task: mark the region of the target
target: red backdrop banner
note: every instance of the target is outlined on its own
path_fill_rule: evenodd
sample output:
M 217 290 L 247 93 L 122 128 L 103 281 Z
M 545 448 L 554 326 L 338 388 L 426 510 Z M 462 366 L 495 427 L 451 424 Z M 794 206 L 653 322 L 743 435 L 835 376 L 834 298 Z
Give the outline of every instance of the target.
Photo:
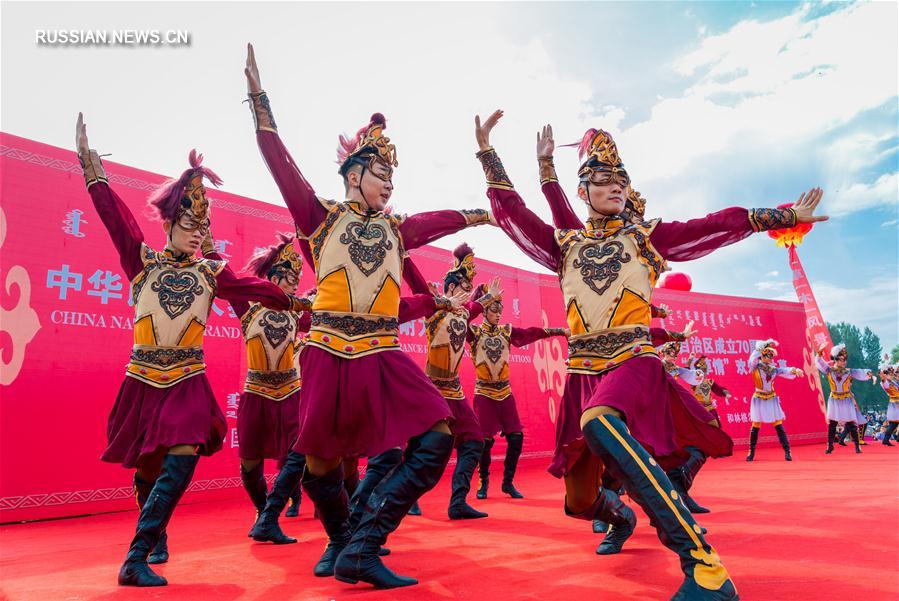
M 78 161 L 73 152 L 2 133 L 0 231 L 0 344 L 3 350 L 0 377 L 0 522 L 74 515 L 133 507 L 130 471 L 98 460 L 105 445 L 106 418 L 120 386 L 132 339 L 132 312 L 128 285 L 113 247 L 86 193 Z M 660 290 L 653 301 L 668 304 L 674 310 L 664 325 L 676 330 L 695 319 L 700 335 L 684 345 L 684 361 L 689 352 L 702 352 L 711 358 L 712 376 L 735 394 L 729 403 L 718 404 L 724 426 L 740 446 L 747 444 L 750 383 L 745 364 L 754 339 L 779 338 L 784 362 L 805 369 L 810 377 L 779 383 L 791 439 L 796 443 L 824 441 L 821 392 L 806 343 L 804 311 L 801 304 Z M 223 451 L 201 462 L 187 497 L 196 499 L 241 494 L 237 460 L 236 411 L 246 365 L 239 324 L 226 302 L 218 299 L 211 314 L 205 340 L 208 374 L 231 427 Z M 563 387 L 566 349 L 563 339 L 553 338 L 512 351 L 512 384 L 526 429 L 525 452 L 531 456 L 550 456 L 554 441 L 554 423 Z M 276 232 L 293 230 L 287 209 L 211 189 L 213 229 L 220 252 L 239 269 L 256 248 L 270 244 Z M 479 278 L 502 277 L 507 319 L 514 325 L 564 326 L 564 309 L 557 279 L 479 259 Z M 138 218 L 149 244 L 161 249 L 165 237 L 159 224 L 147 218 L 145 204 L 149 192 L 166 178 L 156 174 L 106 161 L 110 183 Z M 426 246 L 411 254 L 427 278 L 439 280 L 451 262 L 449 251 Z M 423 320 L 402 325 L 403 348 L 423 364 L 425 349 Z M 473 387 L 473 365 L 465 360 L 461 378 L 470 395 Z M 307 266 L 300 289 L 313 286 L 313 275 Z M 774 443 L 773 431 L 763 431 L 762 444 Z

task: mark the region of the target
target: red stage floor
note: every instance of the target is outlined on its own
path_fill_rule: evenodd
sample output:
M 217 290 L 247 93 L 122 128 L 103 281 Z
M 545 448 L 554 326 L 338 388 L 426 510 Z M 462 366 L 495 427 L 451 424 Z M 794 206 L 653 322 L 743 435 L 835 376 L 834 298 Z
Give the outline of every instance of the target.
M 135 512 L 0 527 L 2 598 L 37 600 L 116 599 L 169 599 L 229 601 L 239 599 L 513 599 L 667 599 L 682 580 L 674 555 L 662 547 L 641 511 L 638 529 L 620 556 L 600 557 L 593 554 L 600 537 L 591 533 L 589 524 L 565 518 L 561 510 L 561 483 L 542 471 L 547 460 L 524 461 L 517 484 L 528 498 L 515 502 L 493 490 L 491 498 L 475 504 L 491 514 L 489 519 L 459 523 L 445 518 L 448 477 L 421 502 L 424 517 L 409 517 L 388 543 L 395 553 L 386 562 L 398 572 L 420 578 L 420 586 L 385 592 L 313 577 L 310 571 L 324 544 L 323 533 L 305 500 L 300 519 L 285 520 L 285 531 L 301 538 L 298 544 L 279 547 L 251 542 L 245 537 L 252 518 L 248 502 L 200 503 L 180 507 L 169 529 L 172 560 L 158 571 L 171 581 L 167 588 L 139 590 L 115 586 L 115 576 L 133 531 Z M 709 463 L 694 488 L 697 498 L 715 510 L 701 519 L 745 600 L 897 599 L 899 576 L 899 448 L 889 448 L 870 443 L 858 457 L 848 446 L 825 458 L 821 447 L 797 447 L 793 464 L 784 462 L 780 450 L 763 448 L 754 464 L 737 457 Z

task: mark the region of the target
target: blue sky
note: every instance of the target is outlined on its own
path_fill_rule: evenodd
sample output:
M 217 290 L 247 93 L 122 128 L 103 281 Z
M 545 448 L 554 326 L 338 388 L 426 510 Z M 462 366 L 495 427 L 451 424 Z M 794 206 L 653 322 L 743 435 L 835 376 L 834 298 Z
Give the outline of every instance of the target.
M 577 141 L 588 126 L 611 130 L 634 181 L 648 201 L 648 214 L 669 220 L 689 218 L 731 205 L 768 206 L 793 200 L 816 184 L 825 188 L 824 208 L 833 218 L 810 235 L 799 251 L 826 319 L 872 327 L 887 348 L 899 342 L 897 264 L 898 149 L 897 10 L 896 3 L 671 3 L 325 4 L 104 4 L 101 12 L 70 4 L 3 4 L 2 130 L 70 148 L 75 114 L 84 110 L 93 145 L 119 161 L 162 173 L 180 173 L 190 147 L 201 148 L 230 191 L 282 205 L 280 197 L 257 153 L 243 94 L 244 42 L 253 41 L 282 135 L 301 167 L 323 196 L 337 197 L 342 189 L 333 164 L 337 133 L 357 130 L 374 110 L 385 112 L 400 158 L 394 203 L 399 211 L 484 206 L 483 178 L 473 157 L 472 116 L 502 107 L 507 114 L 492 138 L 517 188 L 538 214 L 548 217 L 537 183 L 533 133 L 545 122 L 553 123 L 558 143 Z M 794 300 L 785 252 L 762 235 L 697 262 L 674 266 L 691 275 L 698 291 Z M 33 41 L 35 28 L 127 28 L 189 29 L 193 42 L 188 48 L 38 47 Z M 445 239 L 439 245 L 450 248 L 465 238 L 485 257 L 538 271 L 537 267 L 494 231 L 481 229 Z M 562 182 L 573 198 L 577 161 L 573 150 L 557 149 L 556 162 Z

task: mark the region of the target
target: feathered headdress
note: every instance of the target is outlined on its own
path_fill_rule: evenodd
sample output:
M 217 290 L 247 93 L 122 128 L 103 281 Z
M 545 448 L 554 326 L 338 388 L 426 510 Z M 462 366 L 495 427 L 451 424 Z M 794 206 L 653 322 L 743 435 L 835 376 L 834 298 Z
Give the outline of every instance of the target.
M 841 358 L 848 358 L 848 352 L 844 343 L 835 345 L 830 352 L 831 358 L 835 360 Z
M 773 339 L 767 339 L 769 340 L 759 341 L 756 344 L 756 349 L 762 356 L 773 357 L 777 355 L 776 347 L 778 343 Z
M 294 236 L 289 234 L 277 233 L 278 242 L 253 256 L 244 268 L 245 272 L 264 279 L 269 279 L 274 276 L 280 279 L 292 272 L 298 279 L 302 272 L 302 256 L 294 249 L 295 240 Z
M 383 135 L 383 131 L 386 127 L 386 117 L 380 113 L 375 113 L 371 116 L 369 124 L 359 130 L 353 138 L 349 138 L 343 135 L 339 136 L 339 145 L 337 151 L 337 161 L 340 166 L 339 173 L 344 177 L 352 165 L 358 164 L 372 169 L 374 161 L 380 161 L 392 171 L 392 167 L 397 167 L 398 163 L 395 145 L 390 143 L 390 138 Z
M 445 283 L 452 278 L 464 278 L 473 283 L 476 272 L 473 249 L 466 243 L 462 243 L 454 249 L 453 253 L 454 259 L 452 268 L 445 274 L 444 281 Z
M 190 168 L 184 171 L 180 177 L 168 180 L 159 186 L 148 198 L 148 204 L 160 220 L 174 222 L 183 214 L 188 213 L 193 220 L 201 224 L 208 218 L 209 202 L 205 195 L 206 189 L 202 182 L 204 177 L 211 183 L 217 187 L 224 182 L 209 168 L 202 166 L 203 156 L 194 149 L 189 154 Z
M 669 341 L 657 348 L 661 354 L 674 354 L 675 356 L 679 354 L 681 349 L 681 343 L 676 341 Z
M 690 369 L 696 370 L 697 369 L 701 370 L 706 373 L 708 372 L 708 358 L 704 355 L 700 355 L 700 356 L 692 358 L 690 362 Z

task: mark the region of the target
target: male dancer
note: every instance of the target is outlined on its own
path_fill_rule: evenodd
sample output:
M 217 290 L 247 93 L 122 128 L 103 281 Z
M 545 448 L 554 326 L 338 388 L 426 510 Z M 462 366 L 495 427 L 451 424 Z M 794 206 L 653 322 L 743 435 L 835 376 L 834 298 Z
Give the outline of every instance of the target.
M 781 406 L 779 397 L 775 391 L 773 382 L 778 376 L 787 379 L 792 379 L 805 375 L 801 369 L 790 367 L 778 367 L 773 363 L 777 353 L 777 341 L 770 339 L 765 341 L 758 341 L 748 360 L 748 368 L 753 379 L 755 387 L 750 406 L 751 429 L 750 434 L 750 448 L 746 461 L 753 461 L 760 428 L 763 423 L 773 424 L 784 452 L 786 461 L 792 461 L 788 437 L 783 426 L 783 421 L 786 417 Z
M 704 354 L 697 357 L 691 356 L 689 360 L 690 369 L 697 370 L 703 374 L 702 381 L 697 385 L 693 386 L 693 391 L 694 395 L 713 416 L 719 428 L 721 427 L 721 421 L 717 411 L 717 406 L 716 401 L 712 398 L 712 394 L 728 399 L 732 396 L 730 392 L 712 379 L 708 377 L 710 370 L 708 362 L 708 358 Z
M 860 447 L 859 424 L 866 425 L 866 421 L 859 410 L 851 386 L 852 381 L 864 381 L 873 379 L 872 372 L 868 370 L 847 368 L 848 352 L 844 344 L 837 344 L 831 350 L 832 365 L 823 360 L 824 346 L 820 347 L 816 356 L 816 365 L 819 371 L 827 377 L 830 388 L 830 394 L 827 406 L 828 432 L 828 444 L 825 453 L 831 454 L 834 448 L 833 441 L 836 431 L 837 423 L 841 421 L 845 423 L 844 429 L 848 431 L 854 443 L 857 455 L 862 452 Z
M 258 514 L 265 508 L 268 487 L 264 475 L 264 459 L 275 459 L 281 466 L 297 437 L 301 378 L 295 363 L 295 355 L 298 351 L 298 334 L 309 330 L 312 299 L 308 298 L 304 313 L 271 310 L 258 303 L 238 301 L 230 303 L 240 321 L 247 352 L 247 374 L 238 409 L 237 425 L 241 480 Z M 298 241 L 291 235 L 279 234 L 277 243 L 256 254 L 243 270 L 248 274 L 270 281 L 289 294 L 295 294 L 302 272 L 302 256 L 297 250 Z M 290 495 L 291 504 L 285 516 L 290 518 L 299 512 L 300 494 L 298 486 Z M 207 235 L 204 244 L 206 258 L 217 260 L 221 258 L 214 250 L 211 237 Z M 280 533 L 265 539 L 281 544 L 297 541 Z
M 315 506 L 330 540 L 313 573 L 351 583 L 361 580 L 383 589 L 417 584 L 417 580 L 396 575 L 377 556 L 388 535 L 395 530 L 415 500 L 438 483 L 455 442 L 446 421 L 453 414 L 438 390 L 398 345 L 398 311 L 404 252 L 473 225 L 488 223 L 489 215 L 485 210 L 437 211 L 401 217 L 384 212 L 393 190 L 392 173 L 397 164 L 395 147 L 383 133 L 387 121 L 378 113 L 351 139 L 341 137 L 338 159 L 348 201 L 328 201 L 318 198 L 279 139 L 268 98 L 261 85 L 252 46 L 248 46 L 246 74 L 260 150 L 296 223 L 298 233 L 309 240 L 315 266 L 317 285 L 310 335 L 300 361 L 307 384 L 302 388 L 299 437 L 277 479 L 260 521 L 268 521 L 280 511 L 281 500 L 300 476 L 299 455 L 307 456 L 302 485 Z M 385 477 L 370 495 L 363 515 L 354 532 L 348 530 L 348 498 L 342 482 L 341 459 L 348 456 L 375 456 L 411 439 L 416 447 L 410 458 Z
M 561 229 L 581 229 L 581 224 L 558 180 L 553 163 L 554 139 L 551 125 L 546 125 L 537 135 L 537 151 L 541 189 L 550 206 L 555 227 Z M 691 320 L 683 333 L 669 332 L 661 328 L 650 328 L 651 343 L 658 348 L 667 373 L 675 380 L 680 378 L 695 388 L 703 378 L 694 371 L 677 366 L 676 359 L 680 351 L 680 343 L 695 334 Z M 669 470 L 667 474 L 691 513 L 708 513 L 708 509 L 698 504 L 688 493 L 699 471 L 707 460 L 706 455 L 696 446 L 688 445 L 681 451 L 685 457 L 682 464 Z M 627 221 L 638 225 L 644 222 L 646 202 L 629 182 L 626 190 L 627 198 L 621 215 Z M 629 521 L 612 527 L 609 534 L 597 550 L 599 554 L 618 552 L 626 537 L 614 536 L 617 530 L 627 532 L 630 527 Z M 650 305 L 650 317 L 663 319 L 669 315 L 668 307 Z M 597 518 L 593 525 L 594 531 L 603 532 L 608 528 L 605 520 Z M 661 268 L 664 272 L 668 269 L 666 261 L 662 261 Z
M 168 560 L 166 527 L 193 474 L 200 455 L 211 455 L 221 449 L 227 424 L 206 377 L 203 347 L 205 324 L 215 296 L 234 302 L 256 301 L 276 310 L 300 310 L 302 303 L 273 284 L 253 277 L 238 277 L 222 262 L 195 257 L 210 227 L 209 210 L 203 178 L 218 186 L 222 181 L 202 163 L 202 155 L 190 152 L 190 168 L 157 188 L 147 201 L 166 233 L 166 249 L 157 252 L 144 242 L 144 235 L 129 209 L 110 187 L 97 151 L 90 149 L 81 113 L 76 124 L 76 146 L 90 197 L 118 252 L 123 270 L 130 281 L 134 308 L 134 344 L 123 382 L 107 423 L 108 445 L 101 459 L 135 469 L 134 486 L 140 513 L 135 534 L 117 580 L 120 585 L 163 586 L 168 582 L 150 569 L 147 562 L 162 563 Z
M 589 206 L 590 220 L 582 229 L 556 230 L 527 209 L 511 183 L 495 150 L 489 144 L 489 133 L 503 114 L 498 110 L 482 124 L 476 116 L 476 135 L 494 215 L 502 228 L 524 252 L 549 269 L 559 273 L 569 319 L 569 371 L 557 426 L 557 455 L 553 473 L 566 476 L 566 513 L 590 520 L 609 499 L 599 491 L 599 461 L 623 482 L 629 494 L 649 515 L 663 542 L 679 555 L 685 579 L 674 599 L 737 599 L 737 592 L 715 550 L 703 539 L 700 528 L 678 498 L 663 468 L 683 445 L 674 438 L 678 420 L 689 422 L 689 442 L 713 458 L 731 452 L 731 440 L 718 428 L 709 424 L 713 419 L 686 390 L 675 385 L 665 373 L 649 340 L 650 301 L 653 284 L 662 270 L 664 260 L 692 260 L 756 232 L 825 219 L 812 214 L 822 195 L 815 189 L 789 209 L 729 209 L 686 223 L 626 223 L 623 217 L 629 180 L 611 136 L 601 130 L 588 130 L 582 144 L 579 195 Z M 643 445 L 651 446 L 657 458 L 650 457 Z M 672 402 L 684 394 L 690 401 Z
M 509 355 L 512 346 L 519 347 L 553 336 L 569 336 L 567 328 L 514 327 L 510 324 L 499 324 L 503 311 L 502 297 L 498 294 L 487 300 L 480 297 L 485 307 L 485 317 L 480 325 L 470 325 L 467 337 L 476 374 L 474 406 L 484 437 L 484 445 L 479 464 L 480 486 L 476 496 L 481 500 L 487 497 L 492 448 L 495 442 L 494 436 L 499 432 L 506 438 L 507 446 L 501 490 L 515 500 L 525 497 L 516 488 L 513 481 L 523 446 L 523 429 L 510 383 Z M 475 293 L 475 299 L 479 300 L 480 290 Z
M 459 371 L 470 321 L 477 318 L 491 301 L 502 294 L 497 277 L 491 282 L 486 294 L 454 311 L 441 310 L 428 317 L 425 322 L 428 345 L 428 352 L 425 372 L 447 401 L 453 413 L 452 431 L 456 439 L 457 462 L 452 479 L 452 490 L 448 511 L 449 518 L 454 520 L 483 518 L 489 515 L 471 507 L 466 500 L 471 484 L 471 479 L 485 446 L 481 426 L 461 387 Z M 452 268 L 444 275 L 443 290 L 445 294 L 452 295 L 459 291 L 471 293 L 476 270 L 473 250 L 464 242 L 454 250 L 454 262 Z M 406 259 L 407 279 L 413 292 L 424 293 L 429 285 L 409 258 Z

